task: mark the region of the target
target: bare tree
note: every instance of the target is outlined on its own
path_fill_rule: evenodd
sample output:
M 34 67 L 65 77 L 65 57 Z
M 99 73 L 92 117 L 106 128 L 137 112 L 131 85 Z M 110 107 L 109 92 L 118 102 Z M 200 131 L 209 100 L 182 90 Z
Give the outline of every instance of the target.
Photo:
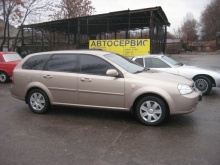
M 13 20 L 20 18 L 21 18 L 20 9 L 21 8 L 23 7 L 24 3 L 20 0 L 2 0 L 0 3 L 0 9 L 3 9 L 1 10 L 0 11 L 0 17 L 3 17 L 4 23 L 5 23 L 3 33 L 3 40 L 0 47 L 0 50 L 3 50 L 3 47 L 6 41 L 6 37 L 8 37 L 8 44 L 9 42 L 9 37 L 10 39 L 9 34 L 10 34 L 9 31 L 9 25 L 10 19 Z M 7 33 L 8 30 L 8 35 Z
M 22 11 L 22 19 L 20 21 L 20 28 L 21 26 L 22 27 L 27 20 L 30 22 L 34 22 L 32 21 L 37 17 L 35 16 L 42 15 L 44 13 L 46 17 L 47 14 L 45 14 L 47 11 L 51 10 L 51 6 L 53 2 L 54 1 L 43 1 L 42 3 L 42 0 L 28 0 L 30 1 L 26 1 L 26 3 L 24 3 L 24 7 Z M 21 32 L 21 27 L 19 30 L 17 34 L 15 39 L 14 44 L 13 44 L 11 49 L 15 48 L 18 42 L 18 39 Z
M 92 2 L 89 0 L 61 0 L 59 4 L 55 5 L 55 9 L 53 15 L 52 13 L 51 18 L 54 20 L 65 19 L 79 17 L 90 15 L 91 15 L 95 12 L 95 8 L 92 6 Z
M 173 29 L 173 35 L 176 37 L 174 38 L 182 39 L 183 35 L 183 34 L 181 30 L 182 29 L 178 27 L 178 29 Z
M 45 15 L 52 5 L 53 1 L 51 0 L 47 1 L 37 0 L 2 0 L 0 3 L 0 8 L 4 9 L 0 11 L 0 17 L 3 17 L 3 19 L 5 23 L 4 30 L 4 34 L 3 41 L 1 44 L 1 50 L 3 49 L 3 45 L 4 45 L 6 41 L 6 36 L 8 39 L 8 43 L 10 38 L 9 33 L 9 23 L 18 26 L 23 26 L 24 23 L 28 21 L 29 22 L 33 22 L 34 18 L 39 15 L 43 13 Z M 15 38 L 14 43 L 10 49 L 12 49 L 17 45 L 19 36 L 21 32 L 21 29 L 18 29 L 18 32 Z M 6 31 L 8 31 L 8 36 L 7 37 Z
M 201 20 L 200 20 L 202 28 L 202 33 L 203 39 L 207 40 L 211 40 L 214 39 L 217 32 L 220 32 L 220 14 L 219 16 L 220 10 L 220 0 L 211 0 L 210 4 L 208 5 L 207 6 L 203 12 L 202 12 L 201 16 Z
M 167 39 L 175 39 L 176 38 L 175 35 L 170 32 L 167 32 Z
M 192 16 L 192 13 L 187 13 L 183 20 L 183 22 L 181 26 L 182 27 L 180 27 L 176 30 L 174 30 L 174 31 L 176 38 L 180 38 L 186 46 L 187 47 L 189 42 L 197 41 L 198 37 L 199 28 L 199 24 L 196 19 L 195 21 L 193 14 Z

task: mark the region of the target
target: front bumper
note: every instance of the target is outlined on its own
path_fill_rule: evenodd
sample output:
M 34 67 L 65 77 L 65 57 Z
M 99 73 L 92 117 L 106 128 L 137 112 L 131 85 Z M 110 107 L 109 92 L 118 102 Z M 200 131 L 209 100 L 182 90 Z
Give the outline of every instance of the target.
M 196 108 L 198 103 L 201 101 L 202 101 L 202 96 L 201 92 L 197 91 L 193 91 L 192 93 L 185 95 L 178 95 L 175 97 L 174 97 L 173 101 L 173 105 L 174 106 L 170 107 L 170 113 L 171 115 L 180 114 L 184 114 L 193 112 Z

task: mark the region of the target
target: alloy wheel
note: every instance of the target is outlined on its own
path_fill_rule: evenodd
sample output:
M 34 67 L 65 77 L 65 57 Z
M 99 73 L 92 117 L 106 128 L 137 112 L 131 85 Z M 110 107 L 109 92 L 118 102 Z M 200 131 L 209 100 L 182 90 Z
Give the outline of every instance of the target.
M 36 93 L 38 92 L 34 93 L 33 93 L 30 98 L 30 103 L 32 108 L 37 111 L 41 111 L 45 106 L 45 100 L 44 96 L 40 93 Z
M 157 102 L 149 100 L 149 101 L 144 102 L 141 106 L 140 109 L 140 114 L 143 119 L 148 122 L 155 122 L 159 120 L 162 114 L 162 109 L 161 107 Z

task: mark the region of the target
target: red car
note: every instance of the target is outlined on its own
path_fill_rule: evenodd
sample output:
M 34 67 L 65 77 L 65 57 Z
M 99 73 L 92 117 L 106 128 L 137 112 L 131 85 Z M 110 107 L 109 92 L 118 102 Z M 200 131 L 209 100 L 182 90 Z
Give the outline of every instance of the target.
M 13 70 L 17 64 L 21 61 L 22 58 L 21 57 L 18 53 L 14 52 L 0 52 L 0 83 L 4 83 L 9 81 L 12 76 L 13 72 Z

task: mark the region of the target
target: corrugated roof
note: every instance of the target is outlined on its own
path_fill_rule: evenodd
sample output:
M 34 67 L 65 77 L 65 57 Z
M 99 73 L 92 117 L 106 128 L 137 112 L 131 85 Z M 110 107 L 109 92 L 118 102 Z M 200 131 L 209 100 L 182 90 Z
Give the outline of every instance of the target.
M 170 24 L 164 12 L 160 6 L 159 7 L 147 8 L 136 10 L 127 10 L 112 12 L 104 14 L 93 15 L 68 19 L 53 21 L 40 23 L 36 24 L 25 25 L 22 27 L 27 28 L 35 28 L 53 32 L 55 31 L 57 32 L 61 32 L 71 34 L 78 34 L 76 33 L 85 34 L 95 34 L 103 32 L 112 32 L 124 30 L 129 30 L 142 29 L 148 27 L 150 27 L 151 22 L 150 20 L 152 15 L 154 19 L 154 24 L 161 25 L 170 26 Z

